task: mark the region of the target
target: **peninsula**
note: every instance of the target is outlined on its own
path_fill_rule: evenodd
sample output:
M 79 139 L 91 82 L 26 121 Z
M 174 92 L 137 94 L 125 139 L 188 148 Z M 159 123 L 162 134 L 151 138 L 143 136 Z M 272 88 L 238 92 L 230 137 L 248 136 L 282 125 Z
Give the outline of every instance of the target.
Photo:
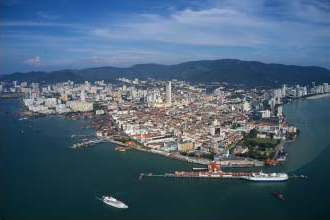
M 1 85 L 2 95 L 10 93 L 23 94 L 23 103 L 26 108 L 21 117 L 28 117 L 52 115 L 65 115 L 72 119 L 88 117 L 92 119 L 92 125 L 95 129 L 96 138 L 75 144 L 73 148 L 91 145 L 106 141 L 114 142 L 121 146 L 117 150 L 124 151 L 130 149 L 136 149 L 190 162 L 207 165 L 214 160 L 223 167 L 244 167 L 272 165 L 285 161 L 287 155 L 282 144 L 288 140 L 293 140 L 300 131 L 293 125 L 289 125 L 286 121 L 283 113 L 282 104 L 289 101 L 314 95 L 329 95 L 329 85 L 325 83 L 320 85 L 313 83 L 309 86 L 284 86 L 278 89 L 245 89 L 221 82 L 192 84 L 188 82 L 176 80 L 166 81 L 151 79 L 146 80 L 119 78 L 115 83 L 108 84 L 103 81 L 87 82 L 78 85 L 71 81 L 61 83 L 40 85 L 39 83 L 15 82 Z

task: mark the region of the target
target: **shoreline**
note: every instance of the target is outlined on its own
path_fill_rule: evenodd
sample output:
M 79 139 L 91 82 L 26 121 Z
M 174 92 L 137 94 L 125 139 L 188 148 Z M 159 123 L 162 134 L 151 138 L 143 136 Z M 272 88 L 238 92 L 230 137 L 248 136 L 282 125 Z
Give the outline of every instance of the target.
M 207 166 L 212 160 L 205 158 L 197 158 L 186 156 L 176 153 L 164 152 L 159 150 L 153 149 L 149 149 L 145 146 L 140 143 L 138 143 L 142 146 L 136 146 L 132 148 L 141 152 L 145 152 L 169 158 L 194 164 L 202 165 Z M 258 160 L 251 158 L 241 158 L 237 157 L 237 159 L 220 160 L 216 162 L 226 168 L 243 168 L 262 167 L 266 166 L 266 162 L 262 160 Z M 57 117 L 62 114 L 48 114 L 50 115 L 44 114 L 36 113 L 25 111 L 18 114 L 18 115 L 32 119 L 44 117 Z M 65 114 L 64 117 L 68 120 L 85 120 L 85 117 L 81 117 L 76 114 L 80 114 L 84 115 L 84 113 L 75 113 L 77 118 L 73 117 L 68 117 Z M 121 144 L 122 146 L 126 146 L 124 143 L 113 140 L 109 138 L 103 137 L 106 142 L 117 144 Z M 19 97 L 20 104 L 25 110 L 26 108 L 22 101 L 22 97 Z M 93 134 L 93 138 L 101 138 L 96 135 L 97 129 L 94 127 L 95 131 Z M 125 135 L 128 140 L 132 140 L 136 142 L 131 136 Z M 89 146 L 94 145 L 93 143 Z
M 307 97 L 305 98 L 308 100 L 318 99 L 321 98 L 330 97 L 330 93 L 326 93 L 324 94 L 319 94 Z
M 195 164 L 204 165 L 209 164 L 212 160 L 205 158 L 197 158 L 186 156 L 176 153 L 164 152 L 159 150 L 153 149 L 149 149 L 145 146 L 140 143 L 139 144 L 143 146 L 135 146 L 133 149 L 158 155 L 169 158 L 186 162 Z M 238 157 L 236 159 L 220 160 L 216 162 L 222 166 L 222 167 L 237 168 L 264 167 L 268 165 L 266 160 L 257 160 L 252 158 L 246 157 L 242 158 Z M 46 115 L 44 114 L 36 114 L 28 111 L 20 113 L 22 114 L 30 119 L 41 117 L 54 116 L 52 117 L 60 116 L 57 114 Z M 65 114 L 65 118 L 69 120 L 86 119 L 80 116 L 87 113 L 76 113 L 75 116 L 77 117 L 68 117 Z M 284 144 L 288 141 L 284 141 L 279 143 L 275 148 L 278 149 L 284 149 Z M 106 142 L 110 142 L 118 144 L 120 143 L 105 137 Z M 325 95 L 330 97 L 330 93 L 322 94 L 316 95 L 318 99 Z M 131 136 L 125 135 L 127 139 L 135 141 Z M 22 97 L 19 97 L 21 106 L 25 107 L 22 101 Z M 93 137 L 100 138 L 96 134 L 97 130 L 95 127 L 95 131 Z M 123 142 L 121 144 L 126 146 Z M 278 164 L 273 164 L 276 165 Z

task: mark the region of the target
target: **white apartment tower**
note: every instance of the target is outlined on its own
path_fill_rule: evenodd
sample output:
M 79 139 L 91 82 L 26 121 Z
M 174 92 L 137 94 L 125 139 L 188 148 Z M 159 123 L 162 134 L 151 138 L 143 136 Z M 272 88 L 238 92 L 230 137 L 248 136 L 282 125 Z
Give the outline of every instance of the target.
M 80 100 L 84 102 L 86 99 L 86 95 L 84 90 L 81 90 L 80 99 Z
M 283 98 L 284 97 L 286 96 L 286 85 L 284 84 L 282 88 L 281 94 Z
M 171 81 L 167 81 L 169 82 L 166 84 L 166 103 L 170 105 L 172 104 L 171 93 Z

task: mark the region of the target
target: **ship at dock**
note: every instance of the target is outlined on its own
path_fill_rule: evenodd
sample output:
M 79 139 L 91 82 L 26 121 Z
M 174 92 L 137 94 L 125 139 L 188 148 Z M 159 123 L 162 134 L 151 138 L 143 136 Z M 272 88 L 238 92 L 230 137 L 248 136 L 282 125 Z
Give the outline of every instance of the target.
M 269 173 L 271 174 L 263 173 L 262 171 L 258 173 L 253 173 L 250 175 L 246 176 L 242 176 L 241 178 L 246 180 L 260 182 L 270 182 L 285 181 L 289 179 L 289 176 L 285 173 Z
M 284 181 L 290 178 L 286 173 L 264 173 L 261 171 L 257 172 L 253 171 L 229 172 L 223 171 L 220 169 L 220 165 L 215 162 L 211 162 L 205 170 L 201 169 L 193 169 L 199 171 L 176 171 L 173 173 L 166 173 L 163 175 L 155 175 L 151 173 L 147 174 L 142 172 L 139 179 L 141 180 L 143 176 L 160 176 L 178 178 L 201 178 L 222 179 L 243 179 L 253 181 L 257 181 L 261 182 L 272 181 L 274 182 L 279 181 Z
M 197 169 L 200 171 L 175 171 L 175 173 L 173 174 L 165 174 L 166 176 L 171 177 L 187 177 L 206 178 L 239 178 L 243 176 L 247 176 L 252 174 L 254 172 L 227 172 L 223 171 L 220 169 L 220 165 L 215 162 L 213 162 L 209 164 L 208 167 L 203 170 L 201 169 Z

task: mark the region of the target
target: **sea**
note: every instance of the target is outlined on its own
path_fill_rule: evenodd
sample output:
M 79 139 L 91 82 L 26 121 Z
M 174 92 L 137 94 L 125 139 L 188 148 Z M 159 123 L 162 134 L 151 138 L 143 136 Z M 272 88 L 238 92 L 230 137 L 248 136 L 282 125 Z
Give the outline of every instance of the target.
M 125 219 L 243 219 L 330 219 L 329 197 L 330 199 L 330 98 L 319 99 L 295 101 L 284 106 L 284 113 L 288 122 L 297 126 L 300 130 L 300 136 L 293 142 L 285 143 L 285 149 L 288 153 L 287 161 L 282 165 L 259 168 L 266 172 L 286 172 L 290 174 L 307 175 L 309 179 L 291 179 L 286 182 L 270 183 L 256 183 L 243 180 L 223 179 L 175 179 L 160 177 L 146 177 L 139 180 L 139 173 L 149 173 L 162 174 L 179 170 L 188 170 L 200 166 L 144 152 L 133 150 L 122 152 L 115 151 L 115 144 L 104 143 L 85 148 L 71 149 L 71 145 L 79 141 L 79 137 L 72 137 L 72 135 L 93 135 L 93 129 L 83 127 L 89 124 L 88 120 L 69 120 L 64 117 L 49 117 L 21 120 L 14 114 L 22 110 L 19 99 L 1 100 L 0 142 L 0 219 Z M 111 195 L 128 205 L 129 209 L 118 209 L 108 206 L 97 199 L 103 195 Z M 281 192 L 285 198 L 283 202 L 273 196 L 271 192 Z

